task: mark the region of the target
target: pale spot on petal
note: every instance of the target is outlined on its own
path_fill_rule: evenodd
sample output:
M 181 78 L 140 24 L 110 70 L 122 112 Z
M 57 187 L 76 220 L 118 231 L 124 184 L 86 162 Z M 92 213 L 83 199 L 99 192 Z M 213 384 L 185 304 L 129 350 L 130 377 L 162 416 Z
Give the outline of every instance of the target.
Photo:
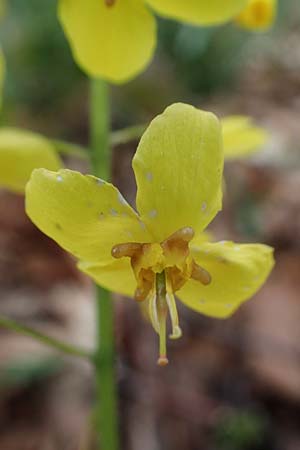
M 149 213 L 149 217 L 152 218 L 158 217 L 157 216 L 157 210 L 151 210 Z
M 96 183 L 101 186 L 105 184 L 105 181 L 101 179 L 97 178 Z
M 139 219 L 139 223 L 142 230 L 145 230 L 146 228 L 146 226 L 144 222 L 140 220 Z
M 146 175 L 146 179 L 150 182 L 154 181 L 153 180 L 153 174 L 151 172 L 147 172 Z
M 102 211 L 99 215 L 99 219 L 102 220 L 106 217 L 105 216 L 103 212 Z
M 201 211 L 204 212 L 207 210 L 207 206 L 206 202 L 203 202 L 201 206 Z
M 200 299 L 199 302 L 201 304 L 205 304 L 206 302 L 206 300 L 204 299 Z
M 232 308 L 232 304 L 227 304 L 225 305 L 227 309 L 228 309 Z
M 244 286 L 242 289 L 242 290 L 248 292 L 246 291 L 250 291 L 251 288 L 248 286 Z
M 63 177 L 61 175 L 57 175 L 57 177 L 56 178 L 58 182 L 62 182 L 63 181 Z
M 110 209 L 110 214 L 113 216 L 117 216 L 118 214 L 118 212 L 113 208 Z

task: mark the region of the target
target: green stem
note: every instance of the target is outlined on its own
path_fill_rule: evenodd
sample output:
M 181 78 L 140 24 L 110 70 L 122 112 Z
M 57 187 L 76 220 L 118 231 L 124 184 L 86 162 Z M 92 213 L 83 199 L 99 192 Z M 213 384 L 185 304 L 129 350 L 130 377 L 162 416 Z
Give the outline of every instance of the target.
M 80 357 L 92 360 L 92 354 L 84 350 L 71 345 L 44 334 L 28 326 L 21 324 L 14 320 L 0 315 L 0 326 L 9 329 L 18 333 L 24 335 L 31 337 L 40 342 L 64 353 L 69 355 L 74 356 Z
M 99 444 L 102 450 L 117 450 L 119 446 L 118 439 L 117 403 L 114 361 L 115 357 L 114 344 L 114 335 L 113 304 L 110 293 L 104 289 L 96 286 L 97 298 L 97 326 L 98 332 L 97 347 L 94 360 L 96 376 L 96 385 L 97 401 L 95 415 L 95 421 L 97 429 L 99 433 Z M 91 110 L 90 125 L 93 173 L 97 176 L 106 180 L 110 180 L 110 159 L 109 136 L 109 108 L 108 87 L 104 81 L 100 80 L 91 80 Z
M 125 144 L 134 140 L 138 140 L 146 129 L 146 125 L 145 124 L 139 125 L 127 127 L 123 129 L 117 130 L 110 133 L 109 138 L 109 142 L 110 146 L 114 147 L 120 145 Z M 75 156 L 84 159 L 88 159 L 90 155 L 90 150 L 84 146 L 72 143 L 64 140 L 52 139 L 51 142 L 54 146 L 57 152 L 62 154 Z
M 107 181 L 110 179 L 111 166 L 110 149 L 110 137 L 109 102 L 108 85 L 103 81 L 98 79 L 91 81 L 91 91 L 90 130 L 91 146 L 92 150 L 91 159 L 93 170 L 95 175 Z
M 136 125 L 112 132 L 110 136 L 110 142 L 112 146 L 116 146 L 121 144 L 125 144 L 134 140 L 135 140 L 139 139 L 142 135 L 146 128 L 146 124 L 141 124 L 143 125 Z
M 62 154 L 69 155 L 85 159 L 87 159 L 89 155 L 89 150 L 86 148 L 80 145 L 72 143 L 62 140 L 51 140 L 51 142 L 54 146 L 57 152 Z

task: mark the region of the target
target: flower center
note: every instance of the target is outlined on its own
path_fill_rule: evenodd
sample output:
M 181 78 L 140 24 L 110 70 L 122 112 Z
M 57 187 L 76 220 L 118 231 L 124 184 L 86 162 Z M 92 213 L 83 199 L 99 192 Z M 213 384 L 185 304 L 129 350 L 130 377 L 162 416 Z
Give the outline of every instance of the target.
M 160 349 L 158 363 L 160 365 L 166 365 L 168 361 L 166 353 L 166 323 L 168 312 L 171 321 L 172 327 L 171 339 L 175 339 L 180 337 L 182 333 L 179 324 L 178 316 L 174 293 L 183 287 L 184 284 L 191 278 L 200 282 L 205 285 L 211 283 L 211 277 L 209 273 L 195 262 L 190 253 L 189 244 L 194 236 L 194 230 L 190 227 L 184 227 L 177 231 L 165 240 L 160 243 L 130 243 L 118 244 L 112 248 L 112 256 L 115 258 L 128 257 L 131 259 L 131 264 L 137 283 L 137 287 L 135 293 L 135 300 L 139 302 L 145 302 L 148 307 L 148 315 L 156 332 L 158 333 L 160 342 Z

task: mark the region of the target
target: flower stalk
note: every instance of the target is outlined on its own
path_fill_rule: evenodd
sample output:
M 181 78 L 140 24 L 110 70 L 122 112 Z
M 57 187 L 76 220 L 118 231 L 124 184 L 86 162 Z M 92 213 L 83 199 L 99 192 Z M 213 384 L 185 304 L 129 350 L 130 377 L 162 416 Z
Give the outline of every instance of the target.
M 98 329 L 97 346 L 94 360 L 96 379 L 96 393 L 97 397 L 95 415 L 95 423 L 98 434 L 98 442 L 102 450 L 118 450 L 118 433 L 117 404 L 114 363 L 115 355 L 114 347 L 113 312 L 113 304 L 110 293 L 106 290 L 96 285 L 97 331 Z M 103 81 L 99 79 L 95 80 L 91 80 L 91 99 L 90 120 L 91 148 L 92 150 L 91 159 L 94 175 L 104 180 L 108 181 L 110 177 L 110 165 L 111 159 L 110 155 L 109 134 L 109 102 L 108 85 Z
M 92 354 L 86 350 L 77 347 L 67 343 L 61 341 L 45 334 L 26 325 L 24 325 L 14 320 L 1 315 L 0 316 L 0 327 L 8 329 L 23 335 L 31 337 L 37 341 L 42 343 L 46 345 L 67 355 L 79 357 L 92 360 Z

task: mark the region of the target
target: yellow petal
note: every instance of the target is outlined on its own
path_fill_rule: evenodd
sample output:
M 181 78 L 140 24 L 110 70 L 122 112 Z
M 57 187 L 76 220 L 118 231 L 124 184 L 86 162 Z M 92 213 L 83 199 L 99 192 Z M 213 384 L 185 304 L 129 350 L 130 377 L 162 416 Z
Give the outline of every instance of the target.
M 224 155 L 226 159 L 247 156 L 258 151 L 261 147 L 265 145 L 269 136 L 267 132 L 262 128 L 255 125 L 250 117 L 234 115 L 226 117 L 221 120 L 223 135 Z
M 110 7 L 107 0 L 59 0 L 58 15 L 71 46 L 75 60 L 85 72 L 94 77 L 100 77 L 116 83 L 124 82 L 142 72 L 151 59 L 154 50 L 156 38 L 156 25 L 154 17 L 146 8 L 141 0 L 115 0 Z
M 191 280 L 178 292 L 178 297 L 189 307 L 197 311 L 212 317 L 225 318 L 231 315 L 239 306 L 242 303 L 254 295 L 263 284 L 268 276 L 274 264 L 273 253 L 273 249 L 268 246 L 260 244 L 237 244 L 225 242 L 201 244 L 201 246 L 192 248 L 192 253 L 196 262 L 210 273 L 212 279 L 210 285 L 204 286 L 198 282 Z
M 62 170 L 55 172 L 40 169 L 34 171 L 26 188 L 26 212 L 36 226 L 53 239 L 63 248 L 84 261 L 105 264 L 115 260 L 111 257 L 111 250 L 114 245 L 127 242 L 149 242 L 151 238 L 145 229 L 144 224 L 140 222 L 136 214 L 114 186 L 95 177 L 82 175 L 81 173 L 69 170 Z
M 161 241 L 179 229 L 185 227 L 192 227 L 195 232 L 201 232 L 221 208 L 221 192 L 223 161 L 223 154 L 220 123 L 213 114 L 199 110 L 189 105 L 181 104 L 174 104 L 166 109 L 164 113 L 155 118 L 143 135 L 133 160 L 133 167 L 135 174 L 138 188 L 137 197 L 137 208 L 148 228 L 155 237 L 157 241 Z
M 193 24 L 208 25 L 216 24 L 226 22 L 236 15 L 246 4 L 248 0 L 146 0 L 148 4 L 152 6 L 155 11 L 160 15 L 172 18 Z
M 0 129 L 0 185 L 18 193 L 24 193 L 26 183 L 29 179 L 32 172 L 35 168 L 47 168 L 53 170 L 57 170 L 62 167 L 62 163 L 51 143 L 41 135 L 28 131 L 5 127 Z
M 111 263 L 106 265 L 96 264 L 92 264 L 80 261 L 78 264 L 78 268 L 93 279 L 99 285 L 109 290 L 126 296 L 133 297 L 137 285 L 131 266 L 129 258 L 120 258 L 122 259 L 115 260 Z
M 263 31 L 269 29 L 273 24 L 276 16 L 277 6 L 277 0 L 248 0 L 247 6 L 241 12 L 236 19 L 236 23 L 242 27 L 250 30 Z

